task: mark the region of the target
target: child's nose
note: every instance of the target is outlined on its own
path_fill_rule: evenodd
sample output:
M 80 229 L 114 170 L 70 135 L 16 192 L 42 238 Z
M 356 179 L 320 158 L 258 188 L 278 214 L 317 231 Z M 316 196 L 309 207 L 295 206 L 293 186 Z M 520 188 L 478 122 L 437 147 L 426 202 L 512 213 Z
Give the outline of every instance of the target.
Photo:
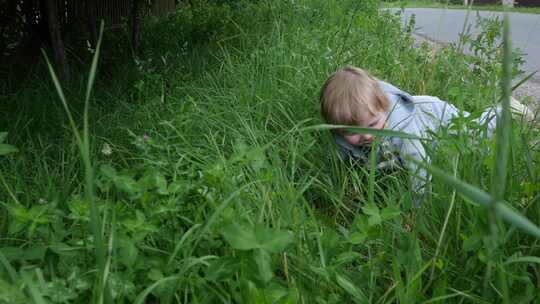
M 371 143 L 373 140 L 373 136 L 370 134 L 363 134 L 362 139 L 363 142 Z
M 349 135 L 345 135 L 345 139 L 352 145 L 361 145 L 367 143 L 371 143 L 373 140 L 373 136 L 369 134 L 353 134 Z
M 349 134 L 351 135 L 346 135 L 344 136 L 347 142 L 352 145 L 358 145 L 361 143 L 362 139 L 361 135 L 359 134 Z

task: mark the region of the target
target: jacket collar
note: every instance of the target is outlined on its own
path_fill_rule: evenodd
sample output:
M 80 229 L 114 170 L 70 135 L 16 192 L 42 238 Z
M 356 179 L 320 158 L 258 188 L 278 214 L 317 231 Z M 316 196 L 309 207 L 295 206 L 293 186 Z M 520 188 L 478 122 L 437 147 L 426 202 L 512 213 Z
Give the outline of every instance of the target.
M 395 103 L 398 102 L 408 110 L 413 113 L 414 107 L 413 97 L 408 93 L 386 82 L 379 80 L 378 83 L 384 93 L 388 95 L 392 95 L 396 96 L 398 98 L 393 98 L 390 96 L 391 108 L 396 106 Z

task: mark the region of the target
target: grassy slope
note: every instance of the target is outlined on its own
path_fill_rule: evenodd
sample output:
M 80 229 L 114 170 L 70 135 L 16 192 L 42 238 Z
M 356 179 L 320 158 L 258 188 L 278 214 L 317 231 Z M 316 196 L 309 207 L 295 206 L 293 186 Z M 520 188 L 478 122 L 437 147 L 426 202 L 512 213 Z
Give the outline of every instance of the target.
M 293 303 L 398 302 L 417 303 L 433 297 L 448 301 L 497 302 L 509 292 L 513 299 L 527 301 L 537 296 L 537 266 L 533 263 L 510 263 L 512 257 L 538 255 L 537 243 L 524 233 L 500 225 L 500 237 L 491 237 L 486 212 L 460 197 L 437 179 L 422 209 L 413 208 L 403 172 L 379 175 L 368 169 L 349 169 L 336 159 L 328 133 L 301 130 L 319 122 L 317 93 L 328 73 L 345 64 L 359 65 L 415 94 L 433 94 L 473 112 L 494 101 L 500 65 L 489 61 L 473 61 L 448 48 L 434 58 L 426 47 L 416 50 L 393 16 L 375 14 L 376 3 L 309 1 L 288 5 L 262 2 L 239 10 L 216 7 L 192 11 L 185 10 L 147 26 L 145 54 L 137 65 L 119 68 L 110 80 L 98 81 L 91 117 L 96 183 L 110 262 L 107 286 L 96 286 L 93 269 L 97 268 L 89 229 L 89 208 L 82 198 L 78 155 L 68 130 L 61 129 L 59 108 L 54 119 L 43 118 L 49 130 L 23 128 L 24 113 L 9 126 L 11 139 L 22 151 L 2 161 L 1 170 L 11 194 L 0 192 L 3 203 L 0 248 L 17 273 L 0 277 L 0 301 L 27 303 L 19 282 L 25 279 L 51 302 L 85 302 L 111 291 L 116 303 L 129 303 L 146 296 L 179 302 L 219 302 L 270 303 L 279 298 Z M 489 142 L 479 142 L 460 132 L 439 142 L 438 154 L 431 154 L 434 164 L 473 184 L 488 188 L 493 160 Z M 507 199 L 536 223 L 539 219 L 537 169 L 523 154 L 529 152 L 531 162 L 537 161 L 540 153 L 522 147 L 520 137 L 538 136 L 516 129 Z M 11 98 L 43 98 L 54 102 L 54 91 L 47 84 L 37 84 Z M 111 156 L 101 152 L 106 143 L 112 148 Z M 72 99 L 83 87 L 68 90 Z

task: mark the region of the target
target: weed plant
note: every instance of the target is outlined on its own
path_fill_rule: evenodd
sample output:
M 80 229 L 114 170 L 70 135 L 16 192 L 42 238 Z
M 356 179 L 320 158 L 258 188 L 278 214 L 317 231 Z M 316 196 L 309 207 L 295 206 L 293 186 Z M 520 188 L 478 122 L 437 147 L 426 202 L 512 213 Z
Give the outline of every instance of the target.
M 377 11 L 378 1 L 309 1 L 261 1 L 231 5 L 193 1 L 199 8 L 186 7 L 164 18 L 147 21 L 144 53 L 130 65 L 98 67 L 90 72 L 90 81 L 70 84 L 65 89 L 41 81 L 4 99 L 43 98 L 57 103 L 43 128 L 25 122 L 31 118 L 24 108 L 1 127 L 10 133 L 1 146 L 0 303 L 432 303 L 436 302 L 465 303 L 529 303 L 538 297 L 540 262 L 535 226 L 540 217 L 540 185 L 538 181 L 538 132 L 517 121 L 507 121 L 496 141 L 481 136 L 482 127 L 472 123 L 483 108 L 508 99 L 510 54 L 495 44 L 488 51 L 495 56 L 486 61 L 464 56 L 454 47 L 445 48 L 435 56 L 427 44 L 415 49 L 410 26 L 402 29 L 397 16 Z M 412 93 L 435 95 L 473 113 L 470 117 L 457 119 L 452 128 L 437 134 L 437 150 L 429 149 L 434 177 L 431 190 L 420 209 L 413 206 L 406 172 L 398 170 L 385 175 L 373 166 L 348 166 L 338 159 L 329 132 L 312 127 L 321 123 L 317 93 L 329 73 L 346 64 L 356 65 Z M 66 90 L 66 105 L 74 112 L 72 126 L 66 129 L 65 111 L 56 94 Z M 78 98 L 89 105 L 88 112 L 77 113 Z M 73 139 L 79 128 L 78 120 L 83 121 L 81 138 Z M 499 80 L 506 79 L 504 95 L 499 88 Z M 113 72 L 103 77 L 102 68 Z

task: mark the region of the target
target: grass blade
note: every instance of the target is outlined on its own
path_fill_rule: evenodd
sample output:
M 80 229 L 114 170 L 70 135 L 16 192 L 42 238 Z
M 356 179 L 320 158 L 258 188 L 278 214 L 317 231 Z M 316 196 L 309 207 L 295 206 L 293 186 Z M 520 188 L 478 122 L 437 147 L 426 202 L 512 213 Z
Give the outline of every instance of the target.
M 492 193 L 494 202 L 500 201 L 503 199 L 506 188 L 507 168 L 508 168 L 509 146 L 511 127 L 510 105 L 511 85 L 511 44 L 509 34 L 509 25 L 508 16 L 506 13 L 505 16 L 503 26 L 503 48 L 504 52 L 503 65 L 503 76 L 501 82 L 502 93 L 501 112 L 497 119 L 496 136 L 496 161 L 494 171 L 494 175 L 492 179 Z
M 61 85 L 52 65 L 47 56 L 44 50 L 41 51 L 44 57 L 51 77 L 57 93 L 67 115 L 78 146 L 82 149 L 82 139 L 79 132 L 72 115 L 68 105 Z
M 107 287 L 106 282 L 102 282 L 106 268 L 106 255 L 102 236 L 101 219 L 95 202 L 93 184 L 93 169 L 90 158 L 89 148 L 90 144 L 89 139 L 88 116 L 89 99 L 95 78 L 97 66 L 99 51 L 103 34 L 103 24 L 102 22 L 96 51 L 93 58 L 86 91 L 83 121 L 83 130 L 82 137 L 72 115 L 63 92 L 62 87 L 45 52 L 42 50 L 52 79 L 58 95 L 61 101 L 68 118 L 79 149 L 85 172 L 85 199 L 90 205 L 90 228 L 94 237 L 96 261 L 98 270 L 96 286 L 103 286 L 105 294 L 104 298 L 106 303 L 111 303 L 112 297 Z M 97 299 L 103 298 L 102 287 L 94 295 L 94 302 L 102 302 Z
M 359 127 L 355 127 L 343 125 L 320 124 L 301 129 L 302 131 L 321 130 L 329 130 L 340 129 L 361 134 L 370 134 L 376 136 L 397 137 L 407 139 L 428 140 L 418 136 L 403 132 L 391 130 L 383 129 L 376 129 Z
M 456 190 L 463 196 L 483 207 L 488 208 L 490 207 L 493 200 L 492 196 L 480 189 L 448 174 L 442 170 L 433 166 L 429 166 L 423 163 L 412 160 L 411 161 L 415 162 L 420 166 L 426 168 L 433 176 L 442 180 Z M 525 217 L 507 206 L 504 201 L 498 201 L 494 208 L 495 214 L 509 223 L 521 229 L 525 232 L 540 239 L 540 228 Z
M 511 258 L 504 262 L 505 265 L 515 263 L 533 263 L 540 264 L 540 257 L 532 256 L 521 256 L 523 257 L 519 257 Z
M 94 83 L 97 69 L 98 61 L 101 47 L 102 39 L 104 28 L 104 21 L 102 21 L 100 25 L 100 32 L 95 51 L 92 61 L 88 80 L 87 85 L 85 99 L 85 104 L 89 101 Z
M 22 276 L 22 277 L 28 288 L 29 293 L 33 300 L 35 304 L 46 304 L 48 303 L 43 297 L 40 291 L 33 281 L 29 274 L 24 272 L 23 271 Z
M 432 266 L 427 286 L 429 286 L 433 280 L 435 271 L 436 263 L 439 256 L 440 251 L 446 230 L 449 222 L 450 216 L 452 213 L 455 202 L 456 193 L 456 189 L 454 189 L 451 194 L 450 205 L 448 208 L 439 237 L 437 242 L 437 246 L 432 260 L 433 260 Z M 453 164 L 453 177 L 456 178 L 457 174 L 458 165 L 459 157 L 455 157 Z
M 139 294 L 135 300 L 134 304 L 140 304 L 145 303 L 146 298 L 154 289 L 163 284 L 173 281 L 179 280 L 181 278 L 178 276 L 170 276 L 161 279 L 157 281 L 148 287 Z
M 538 71 L 538 70 L 532 72 L 519 81 L 514 85 L 513 85 L 511 90 L 512 92 L 514 91 L 524 83 L 526 82 L 534 76 Z
M 14 283 L 18 281 L 18 275 L 16 271 L 11 265 L 5 256 L 0 252 L 0 262 L 4 267 L 10 278 L 12 283 Z

